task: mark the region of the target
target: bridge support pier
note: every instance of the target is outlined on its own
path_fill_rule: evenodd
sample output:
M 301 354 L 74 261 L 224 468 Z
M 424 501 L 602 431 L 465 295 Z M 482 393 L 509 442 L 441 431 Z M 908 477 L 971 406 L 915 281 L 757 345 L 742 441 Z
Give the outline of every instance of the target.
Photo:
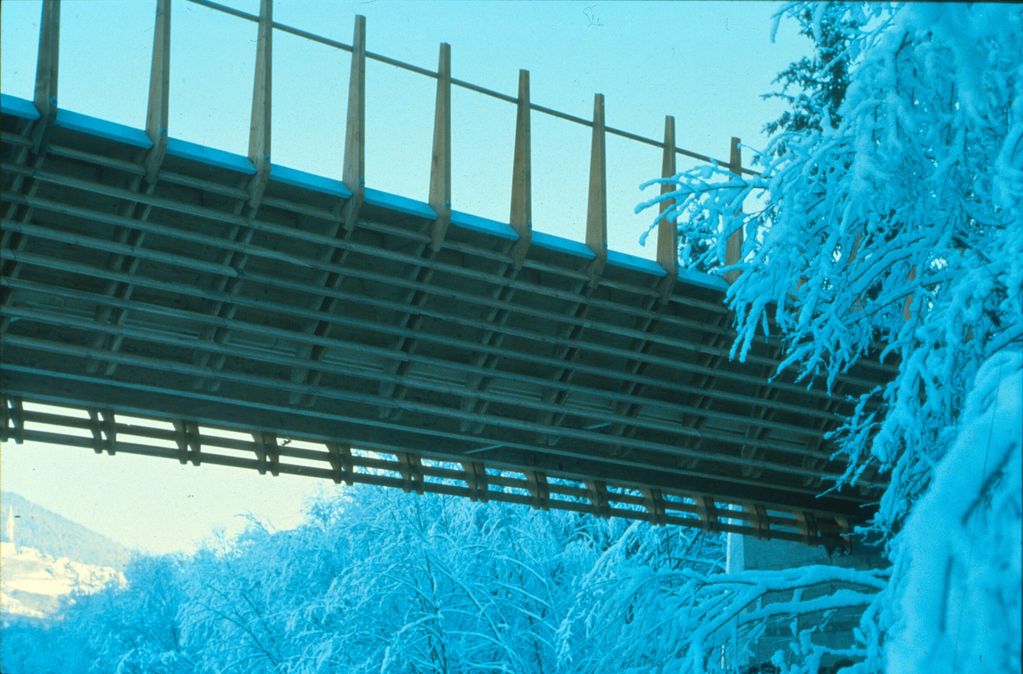
M 864 606 L 841 608 L 833 612 L 821 611 L 809 613 L 794 618 L 790 615 L 769 619 L 763 631 L 750 642 L 738 629 L 725 650 L 726 660 L 730 661 L 728 670 L 748 674 L 766 674 L 779 671 L 771 665 L 772 656 L 779 650 L 787 650 L 793 641 L 793 621 L 798 632 L 816 626 L 822 626 L 812 637 L 812 643 L 829 648 L 844 649 L 854 645 L 853 630 L 858 626 Z M 822 545 L 813 547 L 796 542 L 781 540 L 762 540 L 748 535 L 728 534 L 727 540 L 726 570 L 728 574 L 756 571 L 779 571 L 820 565 L 835 566 L 845 569 L 868 570 L 883 568 L 886 563 L 879 548 L 860 543 L 847 553 L 827 551 Z M 774 602 L 811 601 L 815 598 L 833 594 L 847 587 L 847 583 L 819 582 L 801 584 L 790 589 L 768 591 L 744 613 L 750 614 Z M 822 660 L 821 672 L 829 673 L 852 661 L 826 654 Z M 739 625 L 744 621 L 740 615 Z

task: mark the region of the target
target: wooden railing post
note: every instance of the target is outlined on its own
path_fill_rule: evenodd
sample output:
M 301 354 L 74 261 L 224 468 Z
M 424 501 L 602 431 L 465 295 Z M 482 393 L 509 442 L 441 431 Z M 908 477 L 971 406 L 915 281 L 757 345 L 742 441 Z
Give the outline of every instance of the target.
M 596 94 L 594 100 L 594 111 L 592 133 L 587 217 L 586 226 L 586 244 L 594 253 L 596 257 L 591 267 L 591 283 L 598 279 L 606 262 L 607 254 L 607 195 L 606 172 L 606 141 L 604 103 L 604 95 Z
M 656 258 L 659 264 L 665 269 L 666 275 L 662 288 L 664 296 L 669 295 L 678 275 L 678 236 L 676 219 L 663 214 L 673 206 L 664 200 L 659 207 L 662 218 L 658 225 Z M 677 172 L 675 144 L 675 118 L 669 115 L 665 117 L 664 145 L 662 159 L 662 178 L 672 178 Z M 674 190 L 674 186 L 667 184 L 661 184 L 661 195 L 669 194 Z
M 729 266 L 737 264 L 741 260 L 744 237 L 744 233 L 741 227 L 728 237 L 726 244 L 726 258 L 725 263 Z M 740 139 L 732 136 L 730 151 L 729 171 L 737 178 L 741 178 L 741 171 L 742 167 Z M 724 273 L 725 280 L 731 283 L 739 277 L 738 271 L 734 270 Z M 741 212 L 742 206 L 740 202 L 736 208 Z
M 257 51 L 254 75 L 248 155 L 256 170 L 250 189 L 250 206 L 255 207 L 260 201 L 269 176 L 271 147 L 272 81 L 273 0 L 261 0 L 257 37 Z
M 531 117 L 529 71 L 520 69 L 516 121 L 510 215 L 510 224 L 519 236 L 519 240 L 514 247 L 512 253 L 513 263 L 516 269 L 520 268 L 527 254 L 531 241 L 532 224 L 531 213 Z
M 41 15 L 34 97 L 34 103 L 40 114 L 32 135 L 33 151 L 38 153 L 44 145 L 47 133 L 54 123 L 58 105 L 60 8 L 60 0 L 44 0 Z
M 910 294 L 904 299 L 902 312 L 905 321 L 910 321 L 913 315 L 912 307 L 914 294 Z M 907 279 L 911 284 L 916 278 L 916 268 L 915 266 L 910 269 Z M 969 333 L 972 335 L 972 328 Z
M 434 129 L 429 192 L 429 204 L 437 214 L 437 218 L 433 224 L 431 234 L 433 251 L 439 250 L 443 242 L 451 218 L 451 66 L 450 45 L 444 42 L 440 46 Z
M 145 160 L 146 180 L 150 183 L 154 182 L 166 152 L 169 129 L 169 84 L 171 5 L 170 0 L 157 0 L 146 121 L 146 131 L 153 144 Z
M 345 149 L 342 179 L 353 195 L 346 204 L 343 215 L 346 228 L 353 226 L 364 198 L 365 180 L 365 76 L 366 54 L 366 17 L 358 14 L 355 21 L 349 88 Z

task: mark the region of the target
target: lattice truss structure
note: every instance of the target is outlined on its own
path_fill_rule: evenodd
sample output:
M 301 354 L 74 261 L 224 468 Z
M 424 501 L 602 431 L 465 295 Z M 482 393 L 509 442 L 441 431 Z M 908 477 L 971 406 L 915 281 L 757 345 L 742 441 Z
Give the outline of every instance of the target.
M 264 0 L 260 22 L 251 150 L 247 158 L 166 137 L 168 2 L 159 1 L 148 130 L 132 129 L 56 108 L 56 70 L 54 1 L 46 0 L 36 100 L 2 99 L 2 278 L 0 282 L 2 437 L 215 464 L 527 504 L 816 543 L 844 544 L 851 524 L 866 517 L 884 486 L 883 476 L 867 472 L 852 489 L 822 495 L 844 467 L 832 459 L 825 436 L 850 410 L 849 398 L 887 379 L 890 369 L 869 360 L 827 390 L 774 375 L 780 344 L 761 339 L 743 364 L 728 360 L 733 334 L 721 279 L 676 269 L 674 225 L 660 231 L 661 264 L 607 251 L 602 98 L 595 107 L 587 244 L 530 231 L 528 73 L 520 81 L 511 223 L 490 221 L 450 209 L 450 60 L 441 48 L 433 170 L 428 204 L 367 188 L 363 172 L 365 23 L 355 22 L 344 181 L 328 180 L 269 162 L 269 36 L 278 28 Z M 674 171 L 673 126 L 665 141 L 665 173 Z

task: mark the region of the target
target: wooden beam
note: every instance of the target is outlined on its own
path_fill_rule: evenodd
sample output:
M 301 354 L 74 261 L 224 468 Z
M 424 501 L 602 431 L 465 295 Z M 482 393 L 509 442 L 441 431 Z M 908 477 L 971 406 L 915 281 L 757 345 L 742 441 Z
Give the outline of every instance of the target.
M 586 231 L 586 244 L 594 253 L 596 257 L 591 268 L 591 284 L 599 277 L 607 258 L 607 194 L 606 171 L 606 141 L 604 103 L 604 95 L 596 94 L 594 100 L 594 109 L 592 130 L 591 153 Z
M 451 65 L 450 46 L 447 42 L 440 45 L 438 71 L 433 144 L 428 202 L 438 216 L 431 227 L 431 246 L 434 251 L 440 250 L 451 218 Z
M 328 442 L 325 446 L 327 447 L 332 478 L 335 483 L 340 484 L 344 482 L 351 487 L 353 483 L 354 467 L 352 449 L 349 444 L 341 444 L 334 442 Z
M 420 487 L 415 491 L 515 503 L 582 513 L 593 511 L 591 496 L 591 480 L 557 471 L 549 476 L 561 478 L 549 483 L 547 473 L 523 467 L 480 465 L 480 469 L 500 468 L 487 478 L 487 491 L 480 495 L 468 484 L 460 485 L 466 474 L 451 467 L 418 463 L 417 470 L 423 478 L 415 486 L 409 482 L 401 453 L 375 447 L 355 457 L 348 447 L 324 438 L 302 437 L 302 442 L 320 446 L 294 449 L 278 443 L 278 473 L 313 478 L 337 479 L 343 473 L 346 481 L 398 488 Z M 224 438 L 192 420 L 171 419 L 175 430 L 125 424 L 110 416 L 116 453 L 183 460 L 191 453 L 188 445 L 206 443 L 201 463 L 254 470 L 270 467 L 270 455 L 265 464 L 260 461 L 259 431 L 254 432 L 252 440 Z M 794 511 L 789 507 L 768 506 L 777 513 L 769 517 L 762 504 L 763 519 L 752 515 L 749 509 L 721 511 L 715 527 L 722 531 L 826 545 L 849 549 L 850 520 L 840 513 Z M 604 484 L 607 515 L 674 525 L 709 528 L 708 522 L 697 518 L 702 515 L 698 494 L 674 490 L 661 494 L 658 489 L 614 479 Z M 91 448 L 94 439 L 78 435 L 73 429 L 90 429 L 90 421 L 61 414 L 27 411 L 27 440 L 72 447 Z M 661 518 L 650 514 L 654 494 L 660 506 Z M 177 450 L 158 445 L 169 440 L 177 442 Z M 341 466 L 343 453 L 347 454 L 347 470 Z M 731 505 L 746 505 L 729 499 L 721 499 Z M 256 456 L 239 456 L 239 452 L 250 452 Z M 425 453 L 436 460 L 445 457 Z M 134 436 L 134 441 L 124 439 L 123 435 Z
M 550 486 L 546 474 L 541 471 L 526 471 L 525 475 L 527 479 L 528 489 L 530 493 L 530 506 L 541 509 L 545 511 L 549 511 L 551 505 L 550 492 Z
M 146 124 L 146 131 L 153 144 L 145 160 L 145 177 L 148 182 L 154 182 L 165 155 L 167 146 L 169 122 L 169 87 L 171 4 L 170 0 L 157 0 L 150 77 Z
M 199 466 L 202 459 L 201 454 L 202 448 L 200 431 L 197 423 L 181 419 L 173 421 L 175 440 L 178 446 L 178 459 L 180 464 L 185 465 L 190 459 L 194 466 Z
M 744 233 L 741 227 L 728 237 L 726 245 L 726 265 L 731 266 L 741 261 L 744 238 Z M 737 180 L 741 177 L 741 171 L 742 165 L 740 139 L 732 136 L 731 140 L 729 170 Z M 731 283 L 739 277 L 739 272 L 734 270 L 724 273 L 725 280 Z M 736 209 L 741 212 L 742 207 L 740 203 Z
M 652 523 L 659 525 L 665 523 L 666 519 L 666 512 L 665 503 L 662 490 L 655 488 L 645 488 L 641 490 L 643 495 L 645 507 Z
M 479 462 L 469 461 L 463 461 L 461 464 L 464 470 L 464 480 L 470 491 L 470 498 L 474 501 L 488 502 L 489 498 L 489 483 L 488 476 L 485 465 Z
M 94 409 L 88 409 L 90 431 L 92 431 L 93 449 L 96 454 L 101 454 L 105 451 L 112 456 L 116 453 L 116 422 L 113 411 L 106 409 L 100 410 Z
M 257 176 L 263 175 L 264 184 L 270 169 L 272 117 L 272 62 L 273 0 L 261 0 L 257 37 L 257 47 L 253 86 L 248 151 L 248 157 L 256 169 Z M 253 195 L 257 200 L 259 195 Z
M 38 153 L 45 144 L 48 129 L 52 126 L 55 120 L 58 106 L 60 9 L 60 0 L 44 0 L 41 14 L 34 96 L 34 103 L 40 114 L 32 135 L 33 151 Z
M 598 517 L 606 519 L 610 517 L 611 513 L 607 483 L 601 480 L 591 480 L 586 482 L 587 495 L 590 501 L 592 513 Z
M 509 222 L 520 238 L 512 250 L 513 263 L 516 269 L 521 267 L 527 254 L 531 241 L 532 224 L 531 213 L 531 120 L 529 70 L 520 70 L 515 135 L 515 142 L 513 166 L 510 217 Z
M 280 472 L 280 447 L 278 444 L 276 435 L 270 431 L 260 430 L 255 430 L 250 433 L 253 439 L 253 443 L 256 456 L 258 462 L 257 469 L 261 475 L 265 475 L 269 469 L 272 476 L 279 476 Z
M 351 67 L 350 74 L 345 149 L 342 179 L 353 195 L 346 205 L 343 214 L 346 228 L 353 227 L 364 198 L 365 182 L 365 80 L 366 58 L 366 17 L 358 14 L 355 19 Z
M 678 274 L 678 247 L 677 224 L 674 217 L 664 217 L 658 225 L 657 236 L 657 261 L 666 271 L 665 282 L 662 286 L 662 291 L 666 297 L 670 293 Z M 661 174 L 662 178 L 671 178 L 676 174 L 675 129 L 675 118 L 669 115 L 665 117 L 664 143 Z M 666 184 L 661 185 L 661 195 L 668 194 L 674 190 L 673 186 Z M 659 211 L 663 215 L 672 206 L 666 201 L 661 203 Z
M 904 299 L 902 312 L 905 321 L 910 321 L 913 316 L 912 306 L 914 294 L 910 294 Z M 916 278 L 916 268 L 915 266 L 910 269 L 907 279 L 911 284 Z M 972 327 L 970 333 L 972 336 Z

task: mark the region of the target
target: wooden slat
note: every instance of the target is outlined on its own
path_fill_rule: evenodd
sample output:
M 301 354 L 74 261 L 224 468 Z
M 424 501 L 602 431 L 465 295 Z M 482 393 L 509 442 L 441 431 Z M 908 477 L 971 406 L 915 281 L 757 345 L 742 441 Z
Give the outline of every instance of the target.
M 229 438 L 193 420 L 174 418 L 172 431 L 142 419 L 128 423 L 118 420 L 113 411 L 91 411 L 88 419 L 73 418 L 69 410 L 39 411 L 23 410 L 24 440 L 89 449 L 99 443 L 106 451 L 179 460 L 198 466 L 203 463 L 249 469 L 276 474 L 287 474 L 399 488 L 420 493 L 436 493 L 579 512 L 736 533 L 850 549 L 850 524 L 844 517 L 809 511 L 794 511 L 772 516 L 762 504 L 721 501 L 725 511 L 704 495 L 635 487 L 623 482 L 596 480 L 581 481 L 538 470 L 506 470 L 488 476 L 483 463 L 465 465 L 463 470 L 423 462 L 417 454 L 375 450 L 354 454 L 350 446 L 341 442 L 290 437 L 301 442 L 303 448 L 294 448 L 271 432 L 259 429 L 247 429 L 251 440 Z M 94 437 L 84 437 L 65 431 L 76 428 L 90 430 Z M 143 443 L 121 439 L 126 435 L 150 440 Z M 177 448 L 158 446 L 165 441 L 173 442 Z
M 523 433 L 536 425 L 505 419 L 487 427 L 486 434 L 458 434 L 452 424 L 430 418 L 443 413 L 447 420 L 462 418 L 443 408 L 414 405 L 417 424 L 389 423 L 365 417 L 367 407 L 348 404 L 362 396 L 332 392 L 327 403 L 314 410 L 295 410 L 280 402 L 253 399 L 238 392 L 238 386 L 253 386 L 255 378 L 224 373 L 235 385 L 231 399 L 206 394 L 189 394 L 160 384 L 161 378 L 150 376 L 133 385 L 12 363 L 5 368 L 4 382 L 11 394 L 76 406 L 90 401 L 98 405 L 131 404 L 140 406 L 133 414 L 197 414 L 199 409 L 211 416 L 202 423 L 266 423 L 279 433 L 309 435 L 317 429 L 341 430 L 355 442 L 386 446 L 400 451 L 421 452 L 423 446 L 458 461 L 466 458 L 465 448 L 479 441 L 499 443 L 503 449 L 472 458 L 502 465 L 544 467 L 598 479 L 617 479 L 666 488 L 711 491 L 729 499 L 755 500 L 786 507 L 810 508 L 855 515 L 864 495 L 834 495 L 816 499 L 821 487 L 806 487 L 792 482 L 805 472 L 798 467 L 760 462 L 772 475 L 754 480 L 741 477 L 737 469 L 747 463 L 739 457 L 720 454 L 701 454 L 696 468 L 681 467 L 678 458 L 695 455 L 684 446 L 653 446 L 648 442 L 636 442 L 627 455 L 599 441 L 585 442 L 584 432 L 565 432 L 566 442 L 555 448 L 535 446 Z M 61 396 L 60 391 L 90 385 L 89 398 Z M 116 357 L 140 370 L 146 366 L 144 359 L 121 355 Z M 155 371 L 178 377 L 189 374 L 185 369 L 160 367 Z M 79 355 L 59 348 L 61 355 Z M 379 407 L 388 403 L 379 400 L 370 404 Z M 25 346 L 20 338 L 14 346 Z M 123 398 L 128 389 L 132 396 Z
M 122 252 L 228 278 L 236 277 L 235 269 L 225 264 L 211 264 L 157 251 L 134 250 L 121 244 L 83 235 L 63 235 L 52 229 L 6 221 L 3 225 L 12 232 L 27 232 L 40 237 L 115 253 Z M 729 336 L 726 331 L 712 331 L 719 343 L 704 345 L 685 338 L 671 335 L 646 334 L 629 328 L 587 320 L 584 316 L 567 313 L 552 315 L 552 319 L 569 326 L 649 340 L 658 344 L 727 359 Z M 751 376 L 741 371 L 723 369 L 649 354 L 643 359 L 674 371 L 714 375 L 726 380 L 762 384 L 765 376 Z M 631 358 L 637 354 L 627 349 L 605 345 L 602 339 L 581 341 L 578 334 L 551 337 L 525 330 L 508 328 L 511 335 L 548 343 L 556 343 L 571 347 L 583 347 L 608 356 Z M 297 290 L 305 292 L 322 292 L 313 286 L 288 281 L 276 277 L 250 272 L 246 278 L 286 290 Z M 330 295 L 382 308 L 399 309 L 401 305 L 364 294 L 336 291 Z M 824 400 L 831 399 L 825 390 L 776 381 L 772 385 L 793 394 Z M 227 250 L 276 259 L 271 251 L 249 244 L 225 241 L 223 246 Z M 488 327 L 479 321 L 427 310 L 427 315 L 454 320 L 467 327 Z M 266 299 L 264 307 L 291 315 L 309 315 L 302 308 L 278 304 Z M 748 365 L 773 366 L 778 361 L 761 355 L 752 355 L 747 358 Z M 460 295 L 458 299 L 490 306 L 494 304 L 477 295 Z M 132 225 L 141 230 L 159 234 L 166 230 L 137 221 Z M 392 327 L 359 321 L 362 325 L 393 334 L 400 334 Z M 858 386 L 870 386 L 871 381 L 848 376 L 841 379 Z M 423 292 L 439 292 L 426 283 L 418 282 L 406 286 L 410 288 L 421 288 Z M 484 346 L 458 339 L 451 343 L 461 344 L 472 350 L 485 350 Z M 250 299 L 223 296 L 224 301 L 251 303 Z M 353 321 L 341 316 L 333 320 L 354 325 Z M 195 291 L 181 286 L 181 292 L 192 295 Z M 644 317 L 657 318 L 656 313 L 642 312 Z M 83 268 L 82 272 L 96 275 L 95 270 Z M 302 263 L 315 268 L 315 260 Z M 86 211 L 71 209 L 83 217 Z M 575 295 L 576 303 L 586 299 Z M 532 313 L 533 318 L 542 318 L 541 314 Z M 20 254 L 11 259 L 24 259 Z M 540 359 L 544 356 L 530 356 Z
M 563 377 L 543 378 L 506 371 L 499 375 L 504 382 L 540 388 L 543 392 L 540 402 L 528 404 L 533 408 L 582 415 L 586 410 L 566 403 L 567 394 L 572 393 L 606 398 L 610 401 L 639 405 L 649 409 L 706 415 L 706 410 L 687 407 L 673 400 L 645 399 L 612 388 L 604 389 L 569 384 Z M 10 310 L 10 316 L 29 319 L 41 324 L 64 325 L 69 328 L 87 329 L 102 334 L 115 333 L 132 340 L 156 346 L 163 345 L 183 347 L 193 347 L 190 341 L 150 329 L 140 330 L 130 326 L 97 325 L 71 317 L 18 308 Z M 190 324 L 218 321 L 212 317 L 136 303 L 136 315 L 167 318 L 176 322 L 186 321 Z M 303 358 L 271 353 L 252 354 L 225 346 L 205 344 L 198 349 L 234 354 L 270 364 L 303 365 Z M 482 376 L 493 375 L 492 371 L 481 367 L 460 366 L 458 362 L 420 357 L 420 361 L 433 366 Z M 440 394 L 453 392 L 451 387 L 424 379 L 411 377 L 405 381 L 407 387 Z M 779 430 L 795 434 L 821 433 L 825 431 L 760 418 L 763 428 Z M 275 335 L 280 340 L 288 339 L 287 331 L 269 331 L 260 325 L 233 321 L 231 325 L 234 332 Z M 388 355 L 385 352 L 369 350 L 359 345 L 334 344 L 338 351 L 351 357 Z M 508 404 L 517 402 L 517 398 L 483 392 L 479 395 L 482 400 Z M 748 417 L 717 411 L 714 418 L 741 423 L 748 421 Z M 349 370 L 321 362 L 315 371 L 339 374 Z M 665 382 L 637 374 L 633 379 L 647 386 L 665 386 Z M 77 291 L 65 291 L 64 298 L 89 301 L 91 296 Z M 401 377 L 381 373 L 372 375 L 374 379 L 396 383 Z M 755 402 L 753 398 L 724 397 L 724 400 Z M 309 344 L 328 344 L 321 338 L 309 340 Z M 824 447 L 812 454 L 826 456 Z M 18 281 L 13 287 L 32 287 Z M 617 419 L 603 414 L 601 418 Z M 548 421 L 544 425 L 559 425 Z M 554 398 L 555 393 L 566 396 Z

